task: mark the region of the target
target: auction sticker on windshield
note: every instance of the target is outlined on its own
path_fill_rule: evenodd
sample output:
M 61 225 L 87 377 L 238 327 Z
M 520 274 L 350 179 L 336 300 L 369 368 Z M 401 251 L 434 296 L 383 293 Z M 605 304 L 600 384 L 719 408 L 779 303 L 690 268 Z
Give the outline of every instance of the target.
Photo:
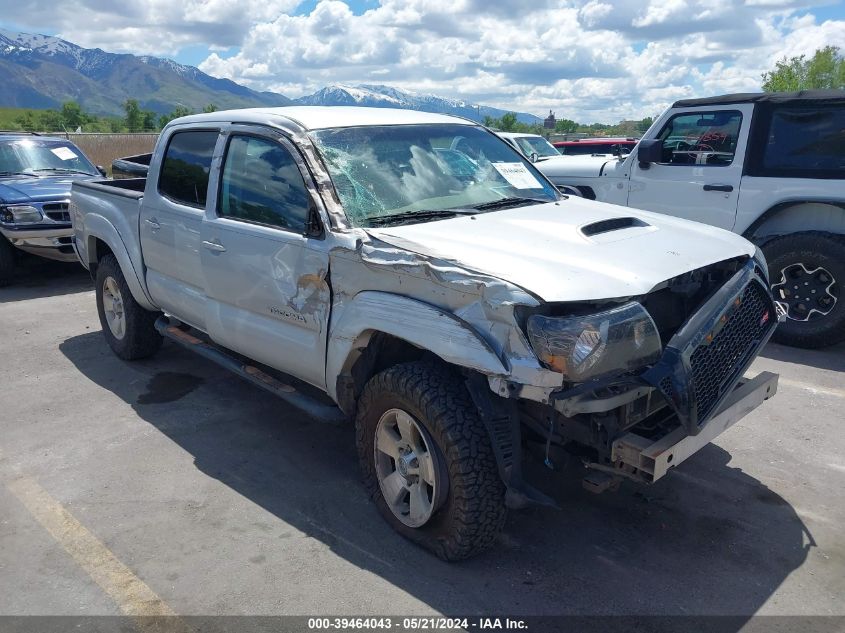
M 50 150 L 51 152 L 63 161 L 72 160 L 79 157 L 72 151 L 66 147 L 59 147 Z
M 523 163 L 493 163 L 493 167 L 507 180 L 509 184 L 518 189 L 535 189 L 542 188 L 542 186 L 526 167 Z

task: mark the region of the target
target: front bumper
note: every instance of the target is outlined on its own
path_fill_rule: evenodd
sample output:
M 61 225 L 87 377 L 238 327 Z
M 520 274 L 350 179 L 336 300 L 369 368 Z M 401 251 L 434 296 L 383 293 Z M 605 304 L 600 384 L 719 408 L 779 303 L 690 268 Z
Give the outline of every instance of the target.
M 611 459 L 625 476 L 648 483 L 652 483 L 667 474 L 668 470 L 684 461 L 776 393 L 779 375 L 768 372 L 763 372 L 753 379 L 740 381 L 722 403 L 717 412 L 702 425 L 696 435 L 688 435 L 685 427 L 679 427 L 658 440 L 647 439 L 632 431 L 613 441 Z
M 697 435 L 714 413 L 718 411 L 774 331 L 781 316 L 761 271 L 753 259 L 746 264 L 686 321 L 667 344 L 661 360 L 639 377 L 644 383 L 657 389 L 677 415 L 687 435 Z
M 59 261 L 72 262 L 78 261 L 72 242 L 73 230 L 72 225 L 49 225 L 41 226 L 16 228 L 4 227 L 0 228 L 0 232 L 12 245 L 21 250 L 43 257 Z

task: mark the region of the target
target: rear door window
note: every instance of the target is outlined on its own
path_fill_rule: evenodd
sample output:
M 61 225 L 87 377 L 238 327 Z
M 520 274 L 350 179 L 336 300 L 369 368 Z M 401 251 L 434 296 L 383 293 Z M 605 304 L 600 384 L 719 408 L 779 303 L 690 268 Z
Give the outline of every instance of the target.
M 206 204 L 211 164 L 215 146 L 218 136 L 218 131 L 199 130 L 174 133 L 170 140 L 164 156 L 158 183 L 159 193 L 177 203 L 203 209 Z
M 845 106 L 827 106 L 823 107 L 783 107 L 775 109 L 772 114 L 765 146 L 763 150 L 763 171 L 774 171 L 781 175 L 789 175 L 793 174 L 797 177 L 819 177 L 826 173 L 841 178 L 845 169 Z

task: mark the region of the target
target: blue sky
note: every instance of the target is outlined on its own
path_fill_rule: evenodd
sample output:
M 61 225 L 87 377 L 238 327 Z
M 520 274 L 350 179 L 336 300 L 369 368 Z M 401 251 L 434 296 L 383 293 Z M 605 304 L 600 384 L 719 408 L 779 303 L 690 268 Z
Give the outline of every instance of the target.
M 405 89 L 544 115 L 551 108 L 559 115 L 584 121 L 608 121 L 654 115 L 676 98 L 760 89 L 760 75 L 782 57 L 807 54 L 826 44 L 845 48 L 845 5 L 842 0 L 651 0 L 616 2 L 609 0 L 387 0 L 179 0 L 61 0 L 28 0 L 24 11 L 16 0 L 0 0 L 0 26 L 8 29 L 55 35 L 89 48 L 169 57 L 257 89 L 298 96 L 330 84 L 381 83 Z

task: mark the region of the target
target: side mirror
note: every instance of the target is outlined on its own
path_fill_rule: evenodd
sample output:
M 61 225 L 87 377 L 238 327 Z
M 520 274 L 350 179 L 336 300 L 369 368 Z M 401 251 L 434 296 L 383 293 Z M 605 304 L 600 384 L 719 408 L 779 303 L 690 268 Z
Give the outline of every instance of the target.
M 102 166 L 97 164 L 96 168 L 100 174 L 104 177 L 107 177 L 107 173 L 106 169 Z
M 534 163 L 538 162 L 539 158 L 539 156 L 537 152 L 532 152 L 530 158 L 531 162 Z
M 646 168 L 651 163 L 658 163 L 662 161 L 663 157 L 663 141 L 659 139 L 644 139 L 639 142 L 637 150 L 637 159 L 641 167 Z

